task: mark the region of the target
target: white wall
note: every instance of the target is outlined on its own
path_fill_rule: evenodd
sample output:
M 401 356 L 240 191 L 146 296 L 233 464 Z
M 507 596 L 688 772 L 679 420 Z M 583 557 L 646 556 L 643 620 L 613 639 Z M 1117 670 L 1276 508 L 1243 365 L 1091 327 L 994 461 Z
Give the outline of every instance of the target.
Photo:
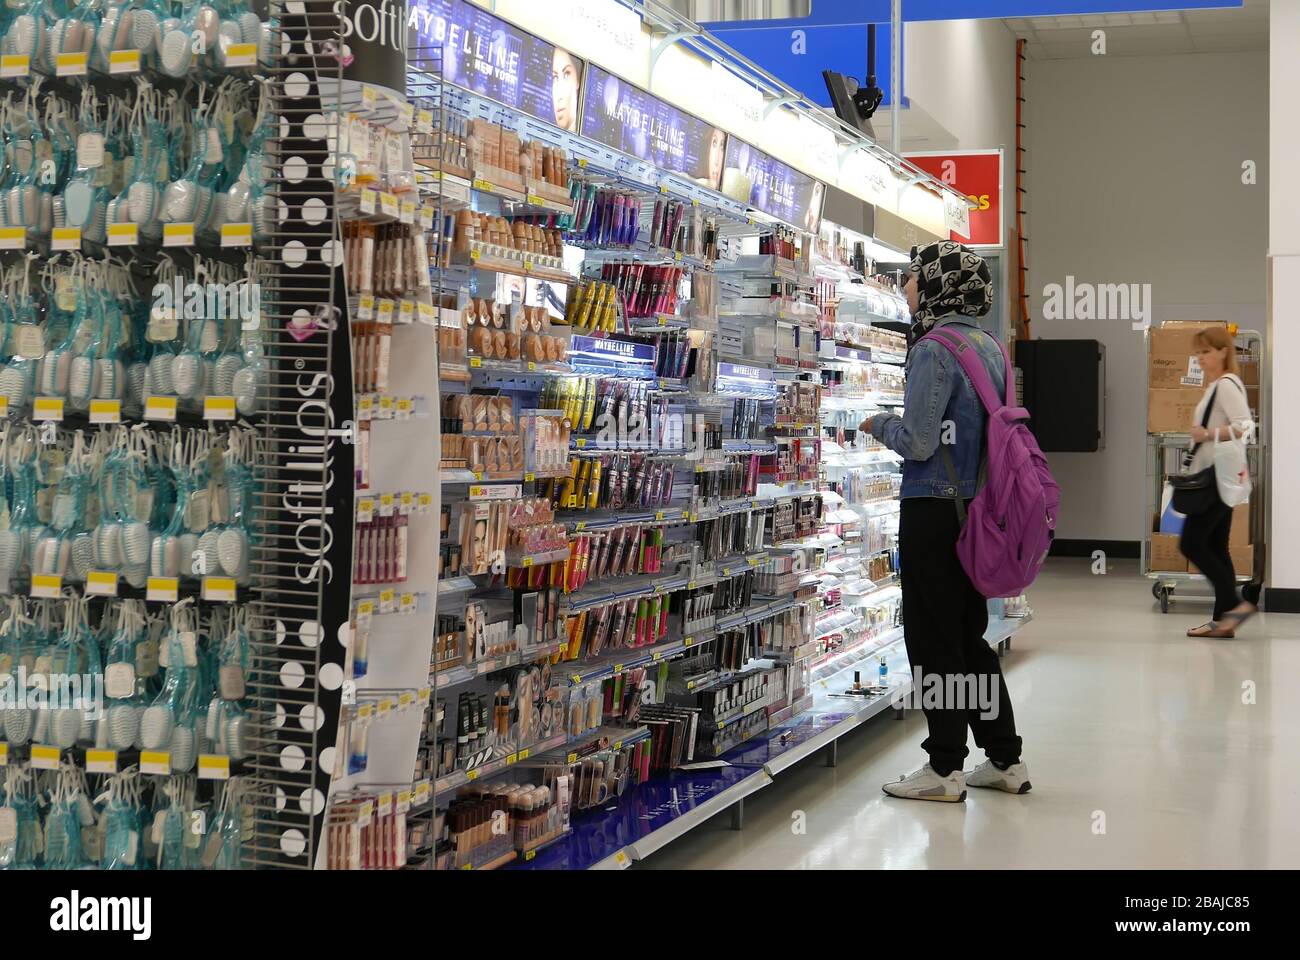
M 1271 429 L 1273 488 L 1269 561 L 1269 586 L 1300 589 L 1300 500 L 1292 494 L 1300 475 L 1300 422 L 1292 415 L 1300 406 L 1300 376 L 1295 375 L 1300 354 L 1300 312 L 1293 294 L 1300 282 L 1300 239 L 1296 229 L 1300 219 L 1300 193 L 1290 183 L 1287 189 L 1278 189 L 1270 198 L 1270 246 L 1273 291 L 1271 328 L 1273 386 L 1270 409 L 1284 412 Z M 1297 109 L 1296 94 L 1300 89 L 1300 3 L 1272 3 L 1270 10 L 1270 114 L 1270 153 L 1275 169 L 1294 172 L 1300 149 L 1300 130 L 1296 123 Z
M 1015 36 L 1000 19 L 908 22 L 904 32 L 904 90 L 913 109 L 925 112 L 925 120 L 911 125 L 903 114 L 904 151 L 974 150 L 1003 148 L 1003 233 L 1007 247 L 994 272 L 995 317 L 1001 321 L 1003 329 L 1010 329 L 1016 315 L 1014 286 L 1016 274 L 1015 195 Z M 876 133 L 884 142 L 888 142 L 888 122 L 877 122 Z M 909 126 L 927 135 L 923 143 L 908 138 Z
M 1107 346 L 1106 449 L 1094 454 L 1051 454 L 1051 465 L 1062 487 L 1062 517 L 1057 535 L 1065 539 L 1138 540 L 1144 525 L 1146 407 L 1143 338 L 1127 321 L 1049 321 L 1042 319 L 1043 287 L 1072 275 L 1081 283 L 1151 283 L 1155 319 L 1226 319 L 1262 329 L 1265 320 L 1269 145 L 1269 58 L 1264 52 L 1030 61 L 1026 66 L 1027 221 L 1030 304 L 1034 337 L 1099 339 Z M 1242 161 L 1258 163 L 1258 186 L 1241 184 Z
M 1003 146 L 1011 157 L 1014 146 L 1015 35 L 999 20 L 953 20 L 907 23 L 904 32 L 904 91 L 909 100 L 918 105 L 952 135 L 949 141 L 926 144 L 925 150 L 994 148 Z M 887 141 L 887 128 L 877 128 L 877 134 Z

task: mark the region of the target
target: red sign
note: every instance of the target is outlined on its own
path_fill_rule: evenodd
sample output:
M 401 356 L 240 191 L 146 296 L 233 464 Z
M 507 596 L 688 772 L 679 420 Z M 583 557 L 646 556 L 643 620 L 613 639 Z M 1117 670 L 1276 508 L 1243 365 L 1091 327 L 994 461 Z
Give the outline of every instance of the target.
M 938 153 L 905 154 L 905 158 L 921 170 L 966 194 L 971 203 L 970 218 L 971 234 L 966 238 L 953 231 L 951 239 L 973 246 L 1003 246 L 1003 216 L 1001 196 L 1002 180 L 1002 150 L 997 150 Z

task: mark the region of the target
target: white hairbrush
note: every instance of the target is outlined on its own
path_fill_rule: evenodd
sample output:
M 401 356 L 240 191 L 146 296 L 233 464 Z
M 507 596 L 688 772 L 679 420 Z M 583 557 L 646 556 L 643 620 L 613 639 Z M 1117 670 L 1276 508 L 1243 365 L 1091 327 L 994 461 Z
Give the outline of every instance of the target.
M 140 741 L 144 749 L 151 750 L 159 749 L 170 742 L 175 723 L 171 707 L 161 704 L 155 704 L 144 709 L 140 722 Z

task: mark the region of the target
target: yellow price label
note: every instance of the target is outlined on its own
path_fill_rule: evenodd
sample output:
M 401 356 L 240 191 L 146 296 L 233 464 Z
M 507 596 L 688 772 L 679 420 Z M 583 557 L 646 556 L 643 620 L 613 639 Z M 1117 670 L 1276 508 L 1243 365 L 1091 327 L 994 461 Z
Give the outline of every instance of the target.
M 147 583 L 146 599 L 150 601 L 170 603 L 178 602 L 179 579 L 167 577 L 149 577 Z
M 576 752 L 572 752 L 567 755 L 567 763 L 572 764 L 577 761 L 577 756 Z
M 78 51 L 56 54 L 56 75 L 61 77 L 83 75 L 87 72 L 89 56 L 88 52 Z
M 206 396 L 204 400 L 203 415 L 204 419 L 214 421 L 234 421 L 236 414 L 236 402 L 234 396 Z
M 468 781 L 473 781 L 477 779 L 479 775 L 479 770 L 475 769 L 467 772 L 466 776 Z
M 52 231 L 51 242 L 52 250 L 79 250 L 81 241 L 81 231 L 79 227 L 54 227 Z
M 96 571 L 88 571 L 86 579 L 86 591 L 87 595 L 104 596 L 116 596 L 118 589 L 118 574 L 114 572 Z
M 90 423 L 119 423 L 121 419 L 121 401 L 114 399 L 109 400 L 94 400 L 90 401 L 89 417 Z
M 44 598 L 57 598 L 61 595 L 62 583 L 62 577 L 58 575 L 33 574 L 31 580 L 31 591 L 33 596 Z
M 168 223 L 163 225 L 163 247 L 185 247 L 194 245 L 194 223 Z
M 518 755 L 520 762 L 528 759 L 530 755 L 530 749 L 524 749 L 519 751 L 519 755 Z
M 117 752 L 113 750 L 86 749 L 86 771 L 92 773 L 117 773 Z
M 517 753 L 511 754 L 506 757 L 506 764 L 507 766 L 515 764 L 518 760 L 518 755 Z
M 30 72 L 30 57 L 26 55 L 2 55 L 0 59 L 0 76 L 7 78 L 13 78 L 27 76 Z
M 198 779 L 228 780 L 231 774 L 230 767 L 230 757 L 225 755 L 199 755 L 198 760 Z
M 40 769 L 58 769 L 60 756 L 60 748 L 43 745 L 33 745 L 31 749 L 31 766 Z
M 221 226 L 221 246 L 227 248 L 252 246 L 252 223 L 228 223 Z
M 145 420 L 172 421 L 176 420 L 177 406 L 177 397 L 150 396 L 146 400 L 144 414 Z
M 226 51 L 225 64 L 226 68 L 250 67 L 255 65 L 257 57 L 258 48 L 256 43 L 238 43 L 229 45 Z
M 470 357 L 469 360 L 469 366 L 472 368 L 479 368 L 482 366 L 482 362 L 481 358 L 477 357 Z
M 61 421 L 63 418 L 64 402 L 62 398 L 54 397 L 37 397 L 34 401 L 34 409 L 33 418 L 40 421 Z
M 139 243 L 139 225 L 135 223 L 114 223 L 107 225 L 108 246 L 132 246 Z

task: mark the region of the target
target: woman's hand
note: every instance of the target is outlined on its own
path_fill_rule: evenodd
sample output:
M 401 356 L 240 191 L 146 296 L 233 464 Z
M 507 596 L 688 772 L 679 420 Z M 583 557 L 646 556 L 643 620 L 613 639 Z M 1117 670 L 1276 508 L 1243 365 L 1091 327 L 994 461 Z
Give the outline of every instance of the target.
M 858 428 L 859 432 L 869 435 L 871 435 L 874 417 L 870 417 L 860 423 Z
M 1210 439 L 1211 433 L 1208 429 L 1199 425 L 1194 425 L 1189 433 L 1192 441 L 1197 443 L 1204 442 Z

